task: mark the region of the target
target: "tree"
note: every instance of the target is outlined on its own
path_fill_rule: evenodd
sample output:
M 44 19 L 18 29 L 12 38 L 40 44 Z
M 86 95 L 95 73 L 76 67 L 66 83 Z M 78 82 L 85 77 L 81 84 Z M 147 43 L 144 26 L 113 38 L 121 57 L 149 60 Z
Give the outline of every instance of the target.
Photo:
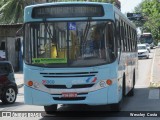
M 154 38 L 157 39 L 159 39 L 160 41 L 160 13 L 159 15 L 160 11 L 160 4 L 158 0 L 145 0 L 141 3 L 135 8 L 135 12 L 139 12 L 143 14 L 143 15 L 146 20 L 145 21 L 141 21 L 138 23 L 141 23 L 142 31 L 145 32 L 150 32 L 152 33 Z
M 24 7 L 27 5 L 31 4 L 31 1 L 33 0 L 1 0 L 0 5 L 0 23 L 5 24 L 20 23 L 24 22 L 23 21 L 23 15 Z

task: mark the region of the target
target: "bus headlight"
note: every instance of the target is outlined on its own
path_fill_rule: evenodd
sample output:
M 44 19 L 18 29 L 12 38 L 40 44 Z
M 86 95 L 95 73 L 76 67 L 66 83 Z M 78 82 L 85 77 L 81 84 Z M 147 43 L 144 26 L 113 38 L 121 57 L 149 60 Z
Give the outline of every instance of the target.
M 101 86 L 99 87 L 105 87 L 106 85 L 107 84 L 103 81 L 100 81 L 99 85 Z
M 100 87 L 104 87 L 112 85 L 112 83 L 113 83 L 111 79 L 107 79 L 109 80 L 103 80 L 99 82 Z
M 34 85 L 35 88 L 39 88 L 39 83 L 35 82 Z

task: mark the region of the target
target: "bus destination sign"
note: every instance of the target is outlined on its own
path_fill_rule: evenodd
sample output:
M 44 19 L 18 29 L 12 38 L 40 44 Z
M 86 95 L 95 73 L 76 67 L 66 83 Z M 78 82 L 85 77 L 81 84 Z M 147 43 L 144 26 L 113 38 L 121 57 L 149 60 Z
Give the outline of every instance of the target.
M 41 8 L 41 6 L 33 8 L 32 14 L 32 18 L 64 18 L 69 17 L 67 18 L 74 17 L 99 17 L 104 16 L 104 11 L 102 6 L 100 5 L 92 5 L 72 4 L 70 5 L 60 5 L 46 6 L 42 6 Z

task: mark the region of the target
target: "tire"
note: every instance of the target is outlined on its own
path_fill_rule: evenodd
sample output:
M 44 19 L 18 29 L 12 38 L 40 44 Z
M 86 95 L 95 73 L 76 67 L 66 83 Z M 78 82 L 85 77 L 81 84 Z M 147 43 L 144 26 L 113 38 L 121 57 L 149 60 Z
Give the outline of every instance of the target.
M 111 111 L 117 112 L 121 111 L 122 105 L 122 101 L 120 101 L 120 102 L 115 104 L 111 104 Z
M 53 105 L 49 106 L 44 106 L 44 111 L 45 109 L 46 114 L 52 114 L 57 111 L 57 105 Z
M 134 95 L 134 89 L 133 87 L 127 95 L 129 97 L 135 96 Z
M 7 87 L 4 91 L 2 95 L 2 100 L 1 98 L 2 102 L 2 103 L 7 104 L 12 104 L 16 101 L 17 95 L 16 88 L 14 87 Z
M 130 92 L 126 95 L 130 97 L 134 96 L 134 91 L 135 79 L 135 73 L 134 71 L 133 78 L 133 85 L 131 90 L 130 91 Z
M 123 77 L 123 83 L 122 94 L 122 98 L 119 102 L 115 104 L 111 104 L 111 111 L 117 112 L 121 111 L 122 107 L 122 102 L 125 96 L 125 74 Z

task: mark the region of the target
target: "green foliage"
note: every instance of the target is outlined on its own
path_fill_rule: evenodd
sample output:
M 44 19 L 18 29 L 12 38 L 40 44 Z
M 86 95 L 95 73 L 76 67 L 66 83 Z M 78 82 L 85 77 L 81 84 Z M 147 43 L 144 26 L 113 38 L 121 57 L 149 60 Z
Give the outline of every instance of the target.
M 1 23 L 5 24 L 10 23 L 8 24 L 17 23 L 22 23 L 23 21 L 23 17 L 24 1 L 26 0 L 7 0 L 9 1 L 4 1 L 2 6 L 1 4 L 0 13 L 1 13 L 0 20 Z

